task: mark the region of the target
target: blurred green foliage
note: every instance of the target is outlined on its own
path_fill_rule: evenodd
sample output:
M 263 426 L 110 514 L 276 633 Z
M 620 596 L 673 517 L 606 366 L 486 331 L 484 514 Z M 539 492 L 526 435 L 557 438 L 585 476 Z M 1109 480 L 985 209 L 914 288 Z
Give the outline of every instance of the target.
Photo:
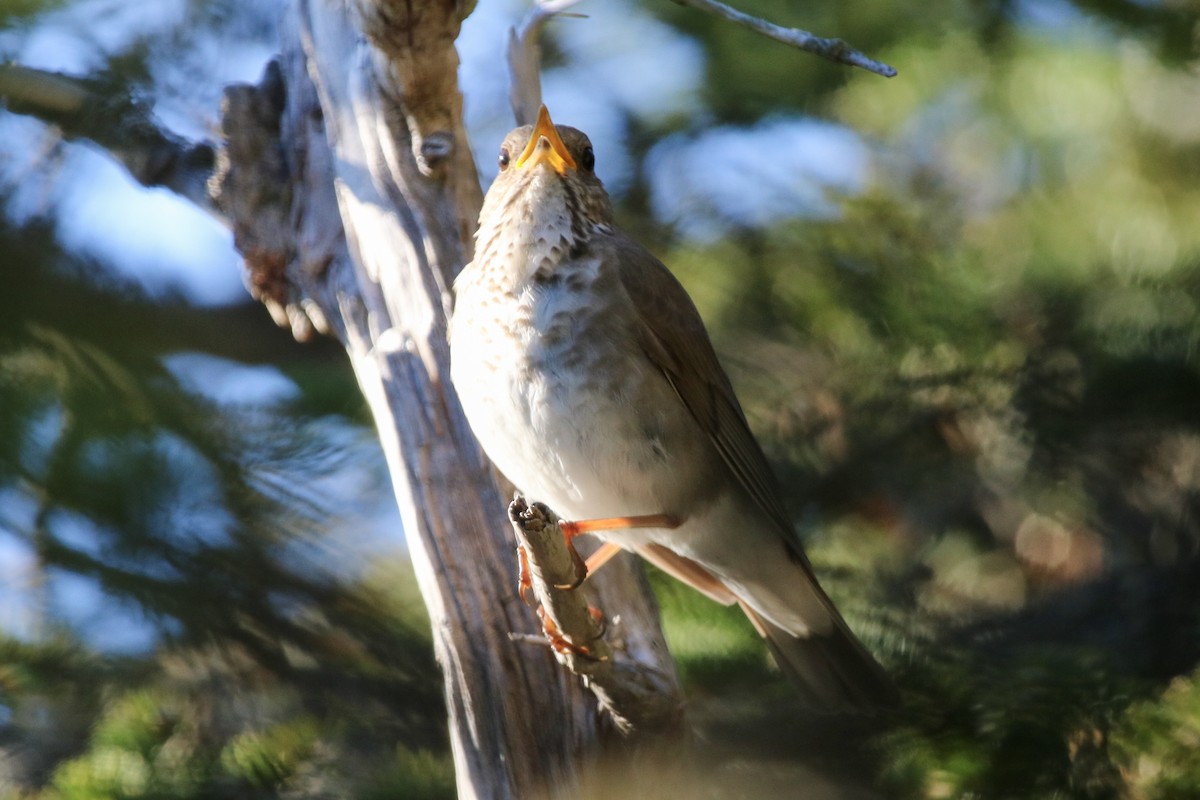
M 721 61 L 710 88 L 728 78 L 750 87 L 713 104 L 721 119 L 738 122 L 790 105 L 842 121 L 869 138 L 876 169 L 868 192 L 840 200 L 836 219 L 795 221 L 702 247 L 658 238 L 663 257 L 687 284 L 713 331 L 754 426 L 777 461 L 821 578 L 854 627 L 892 669 L 905 696 L 903 712 L 874 726 L 877 788 L 890 797 L 1198 797 L 1191 679 L 1171 677 L 1191 674 L 1200 656 L 1200 457 L 1198 349 L 1200 131 L 1191 112 L 1200 93 L 1192 51 L 1179 51 L 1179 33 L 1143 16 L 1130 28 L 1123 12 L 1089 16 L 1060 3 L 1047 30 L 986 13 L 982 5 L 945 4 L 937 26 L 901 19 L 904 3 L 877 3 L 869 25 L 826 26 L 901 71 L 894 81 L 841 70 L 836 81 L 800 76 L 802 103 L 778 80 L 765 80 L 767 47 L 735 42 L 741 35 L 673 9 L 668 17 L 719 42 L 713 50 L 756 54 Z M 736 675 L 755 675 L 755 647 L 690 653 L 712 634 L 673 646 L 689 679 L 702 684 L 715 651 Z M 862 788 L 859 761 L 828 753 L 797 734 L 794 756 L 842 775 L 843 786 Z M 678 620 L 668 593 L 664 620 L 678 638 L 705 609 Z M 820 31 L 820 3 L 797 25 Z M 761 708 L 756 719 L 783 732 L 788 726 Z M 898 26 L 878 40 L 877 19 Z M 764 743 L 745 736 L 744 758 Z M 1194 14 L 1179 24 L 1196 31 Z
M 254 308 L 209 311 L 147 300 L 121 287 L 80 278 L 80 266 L 59 251 L 45 229 L 35 225 L 0 237 L 40 268 L 9 272 L 0 311 L 0 534 L 34 554 L 20 581 L 30 595 L 20 636 L 0 633 L 0 798 L 247 798 L 325 792 L 332 796 L 373 796 L 408 772 L 425 797 L 452 796 L 439 677 L 411 568 L 400 552 L 352 573 L 340 569 L 341 513 L 314 487 L 363 453 L 329 421 L 337 414 L 363 415 L 350 373 L 332 346 L 300 348 Z M 270 363 L 288 370 L 308 392 L 305 400 L 268 409 L 218 404 L 189 392 L 160 359 L 180 351 Z M 149 652 L 111 653 L 81 623 L 58 615 L 54 587 L 67 574 L 96 586 L 154 632 Z
M 1132 705 L 1114 731 L 1112 741 L 1115 758 L 1138 796 L 1179 798 L 1195 796 L 1196 787 L 1200 785 L 1200 761 L 1195 757 L 1200 745 L 1200 690 L 1196 684 L 1197 673 L 1174 679 L 1161 694 Z
M 838 37 L 901 70 L 892 81 L 821 62 L 689 9 L 646 0 L 654 14 L 703 41 L 709 56 L 704 115 L 663 123 L 681 129 L 800 111 L 842 123 L 863 135 L 873 155 L 869 189 L 836 200 L 837 215 L 742 231 L 709 245 L 677 241 L 648 222 L 636 189 L 620 212 L 688 284 L 783 482 L 819 575 L 850 623 L 895 675 L 905 703 L 894 716 L 860 720 L 814 718 L 798 707 L 747 621 L 657 573 L 651 575 L 699 731 L 696 762 L 671 796 L 807 797 L 1000 798 L 1200 798 L 1200 693 L 1200 354 L 1200 79 L 1196 68 L 1197 10 L 1187 3 L 825 0 L 792 7 L 756 0 L 736 4 L 775 21 Z M 203 309 L 147 300 L 61 254 L 44 224 L 0 231 L 9 269 L 0 299 L 0 487 L 36 510 L 28 519 L 0 512 L 5 532 L 33 547 L 41 573 L 83 575 L 143 614 L 160 636 L 152 652 L 120 656 L 96 651 L 62 620 L 47 616 L 37 637 L 0 637 L 0 798 L 453 797 L 437 672 L 411 574 L 402 562 L 379 560 L 359 576 L 335 575 L 314 567 L 337 537 L 337 515 L 309 487 L 346 456 L 319 423 L 330 415 L 365 422 L 353 378 L 334 345 L 297 347 L 256 308 Z M 159 360 L 182 349 L 278 366 L 302 388 L 301 398 L 265 414 L 214 405 L 186 392 Z M 113 65 L 109 78 L 142 85 L 147 67 L 134 52 Z M 25 2 L 0 6 L 9 21 L 50 6 Z M 98 542 L 68 535 L 82 519 Z M 666 132 L 637 129 L 639 148 Z
M 34 17 L 62 6 L 64 4 L 62 0 L 0 0 L 0 20 L 4 20 L 6 24 L 11 25 L 22 21 L 27 18 Z

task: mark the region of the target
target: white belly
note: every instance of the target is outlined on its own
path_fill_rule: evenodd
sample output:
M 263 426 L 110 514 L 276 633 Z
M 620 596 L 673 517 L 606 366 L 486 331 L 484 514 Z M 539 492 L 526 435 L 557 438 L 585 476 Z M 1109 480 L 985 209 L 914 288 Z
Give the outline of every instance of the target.
M 660 371 L 639 350 L 621 310 L 581 306 L 579 295 L 563 289 L 531 289 L 502 301 L 461 292 L 452 331 L 452 376 L 471 427 L 495 465 L 531 499 L 543 501 L 566 519 L 680 512 L 712 471 L 694 466 L 706 463 L 704 448 L 711 447 Z M 580 351 L 580 341 L 590 344 Z

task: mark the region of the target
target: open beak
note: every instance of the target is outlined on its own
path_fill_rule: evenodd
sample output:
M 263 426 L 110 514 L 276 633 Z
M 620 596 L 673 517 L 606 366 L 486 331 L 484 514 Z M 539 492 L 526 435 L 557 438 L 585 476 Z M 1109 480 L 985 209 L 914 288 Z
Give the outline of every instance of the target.
M 537 120 L 527 145 L 515 164 L 519 168 L 531 167 L 543 161 L 547 163 L 560 175 L 564 175 L 567 169 L 576 169 L 576 164 L 556 130 L 544 103 L 540 109 Z

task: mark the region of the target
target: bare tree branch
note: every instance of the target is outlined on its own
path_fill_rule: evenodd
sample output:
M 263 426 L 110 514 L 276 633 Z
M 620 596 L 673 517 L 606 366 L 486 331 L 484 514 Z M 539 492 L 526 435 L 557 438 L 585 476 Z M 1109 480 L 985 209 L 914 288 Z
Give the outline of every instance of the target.
M 105 148 L 143 185 L 168 188 L 206 210 L 214 210 L 205 186 L 214 166 L 214 150 L 209 144 L 192 144 L 163 130 L 154 122 L 148 109 L 129 94 L 102 80 L 81 78 L 9 64 L 0 66 L 0 100 L 11 111 L 32 116 L 57 127 L 68 140 L 86 138 Z
M 517 125 L 533 124 L 542 101 L 540 78 L 541 51 L 539 45 L 540 33 L 546 22 L 556 16 L 582 16 L 566 13 L 567 9 L 577 4 L 580 0 L 539 0 L 529 11 L 519 27 L 510 29 L 507 56 L 511 79 L 510 101 Z
M 894 67 L 872 59 L 838 39 L 822 38 L 800 29 L 783 27 L 752 16 L 716 0 L 672 0 L 678 4 L 702 10 L 743 26 L 783 43 L 836 62 L 861 68 L 885 77 L 893 77 L 898 73 Z
M 528 504 L 519 495 L 509 506 L 509 518 L 518 541 L 526 550 L 533 592 L 548 623 L 543 628 L 552 642 L 557 660 L 574 674 L 581 676 L 620 730 L 626 733 L 680 735 L 683 718 L 683 701 L 675 673 L 661 669 L 662 663 L 639 658 L 629 652 L 619 624 L 602 625 L 591 615 L 585 588 L 561 589 L 573 581 L 575 567 L 569 554 L 557 516 L 541 503 Z

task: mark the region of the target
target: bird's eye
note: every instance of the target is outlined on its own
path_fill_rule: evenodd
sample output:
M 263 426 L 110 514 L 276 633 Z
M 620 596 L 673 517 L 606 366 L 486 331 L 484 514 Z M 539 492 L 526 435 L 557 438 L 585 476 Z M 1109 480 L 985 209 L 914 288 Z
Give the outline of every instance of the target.
M 506 147 L 501 149 L 498 158 L 498 164 L 501 171 L 503 171 L 507 169 L 510 163 L 510 153 Z
M 585 171 L 593 171 L 595 164 L 595 157 L 592 147 L 588 146 L 582 151 L 580 162 Z

